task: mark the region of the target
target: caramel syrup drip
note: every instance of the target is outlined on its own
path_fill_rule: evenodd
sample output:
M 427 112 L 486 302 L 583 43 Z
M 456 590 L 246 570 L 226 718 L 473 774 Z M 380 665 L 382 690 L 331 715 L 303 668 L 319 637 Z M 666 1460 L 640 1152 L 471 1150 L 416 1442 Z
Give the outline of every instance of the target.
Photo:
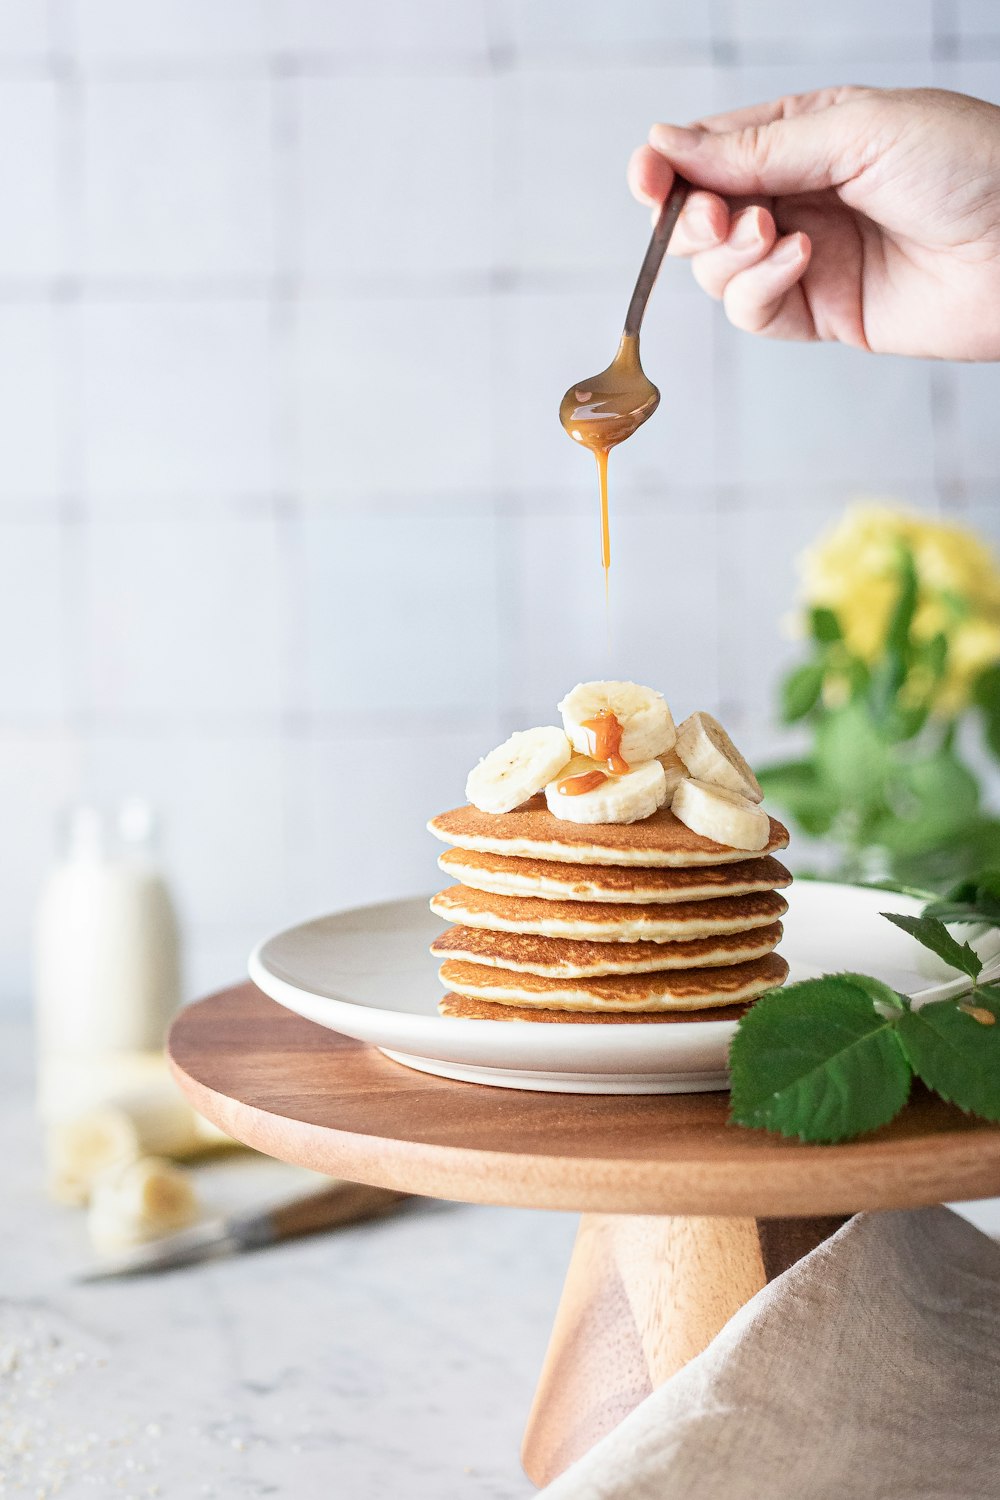
M 570 796 L 581 795 L 594 790 L 609 779 L 608 775 L 598 769 L 569 777 L 559 782 L 557 788 L 560 794 Z
M 594 738 L 593 759 L 605 762 L 610 773 L 616 775 L 626 775 L 630 767 L 620 753 L 620 749 L 623 732 L 623 727 L 611 709 L 602 709 L 595 717 L 582 723 L 582 727 L 590 732 Z
M 601 547 L 602 565 L 604 572 L 606 601 L 608 596 L 611 557 L 610 548 L 610 528 L 608 486 L 608 448 L 593 448 L 598 467 L 601 521 Z
M 610 530 L 608 496 L 608 457 L 610 450 L 631 436 L 650 416 L 659 402 L 659 393 L 641 370 L 638 334 L 624 334 L 612 365 L 583 386 L 569 390 L 560 405 L 560 421 L 571 438 L 594 453 L 599 473 L 601 521 L 601 551 L 606 597 L 608 593 L 610 562 Z

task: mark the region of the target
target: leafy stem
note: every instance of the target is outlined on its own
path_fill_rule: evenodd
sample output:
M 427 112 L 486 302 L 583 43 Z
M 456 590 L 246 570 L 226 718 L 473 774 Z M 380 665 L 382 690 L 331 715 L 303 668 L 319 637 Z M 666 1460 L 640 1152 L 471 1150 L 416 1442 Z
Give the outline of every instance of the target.
M 731 1116 L 733 1122 L 818 1142 L 845 1140 L 890 1122 L 906 1102 L 914 1074 L 932 1090 L 969 1113 L 1000 1121 L 1000 987 L 982 981 L 983 962 L 970 944 L 957 941 L 933 908 L 947 905 L 963 913 L 952 920 L 1000 925 L 1000 872 L 993 871 L 952 891 L 944 903 L 934 903 L 919 917 L 883 912 L 887 919 L 968 978 L 970 988 L 960 996 L 914 1008 L 908 997 L 870 976 L 848 973 L 830 975 L 769 992 L 739 1022 L 730 1053 L 732 1081 Z

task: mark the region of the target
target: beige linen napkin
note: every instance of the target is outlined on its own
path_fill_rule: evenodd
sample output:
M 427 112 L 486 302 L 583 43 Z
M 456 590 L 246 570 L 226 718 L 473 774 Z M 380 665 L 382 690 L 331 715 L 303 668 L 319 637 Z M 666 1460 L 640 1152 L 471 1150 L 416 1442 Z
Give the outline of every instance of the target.
M 722 1330 L 705 1351 L 643 1402 L 626 1420 L 542 1493 L 547 1500 L 861 1500 L 987 1500 L 1000 1496 L 1000 1246 L 948 1209 L 936 1208 L 858 1216 L 754 1297 Z

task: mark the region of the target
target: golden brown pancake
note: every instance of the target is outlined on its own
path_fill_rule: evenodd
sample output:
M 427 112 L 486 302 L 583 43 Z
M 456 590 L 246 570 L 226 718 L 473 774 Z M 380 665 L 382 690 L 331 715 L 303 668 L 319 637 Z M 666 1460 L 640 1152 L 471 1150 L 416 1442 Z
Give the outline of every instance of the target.
M 583 978 L 608 974 L 644 973 L 670 968 L 716 967 L 726 964 L 744 962 L 773 950 L 782 937 L 782 925 L 777 922 L 760 928 L 688 941 L 615 943 L 579 941 L 461 926 L 448 929 L 431 944 L 431 953 L 438 958 L 458 960 L 558 978 Z
M 475 889 L 498 894 L 567 900 L 640 903 L 702 900 L 787 887 L 793 877 L 779 861 L 771 857 L 748 859 L 718 865 L 689 868 L 584 865 L 558 861 L 519 858 L 452 848 L 441 855 L 437 864 L 449 877 Z
M 536 1023 L 593 1024 L 680 1023 L 689 1025 L 709 1021 L 736 1021 L 752 1007 L 748 1003 L 693 1011 L 630 1012 L 622 1011 L 573 1011 L 546 1009 L 535 1007 L 499 1004 L 449 993 L 442 998 L 438 1006 L 439 1013 L 444 1016 L 495 1021 L 526 1021 Z
M 481 812 L 470 805 L 442 813 L 428 823 L 429 830 L 442 841 L 469 850 L 550 861 L 605 865 L 635 865 L 649 868 L 707 866 L 747 860 L 748 851 L 723 846 L 692 832 L 665 807 L 633 824 L 577 824 L 555 817 L 537 798 L 513 812 L 497 815 Z M 772 817 L 768 845 L 757 853 L 765 856 L 788 846 L 788 830 Z
M 716 968 L 660 971 L 648 974 L 629 974 L 580 979 L 558 979 L 451 960 L 444 963 L 439 971 L 442 983 L 449 992 L 495 1003 L 578 1011 L 632 1011 L 689 1010 L 745 1001 L 784 983 L 789 968 L 785 960 L 773 952 L 760 959 Z
M 509 897 L 453 886 L 431 898 L 431 909 L 445 920 L 473 927 L 591 941 L 620 942 L 689 940 L 727 932 L 740 932 L 773 924 L 787 912 L 787 902 L 777 891 L 696 902 L 639 905 L 606 903 L 564 902 L 526 897 Z

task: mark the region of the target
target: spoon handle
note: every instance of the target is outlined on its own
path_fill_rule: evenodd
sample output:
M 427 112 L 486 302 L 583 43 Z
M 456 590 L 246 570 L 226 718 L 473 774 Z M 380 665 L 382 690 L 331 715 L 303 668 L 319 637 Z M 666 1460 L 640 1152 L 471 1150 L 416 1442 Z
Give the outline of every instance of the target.
M 636 281 L 628 309 L 623 332 L 625 336 L 637 336 L 649 297 L 670 239 L 690 188 L 688 182 L 679 175 L 675 175 L 673 186 L 660 211 Z

